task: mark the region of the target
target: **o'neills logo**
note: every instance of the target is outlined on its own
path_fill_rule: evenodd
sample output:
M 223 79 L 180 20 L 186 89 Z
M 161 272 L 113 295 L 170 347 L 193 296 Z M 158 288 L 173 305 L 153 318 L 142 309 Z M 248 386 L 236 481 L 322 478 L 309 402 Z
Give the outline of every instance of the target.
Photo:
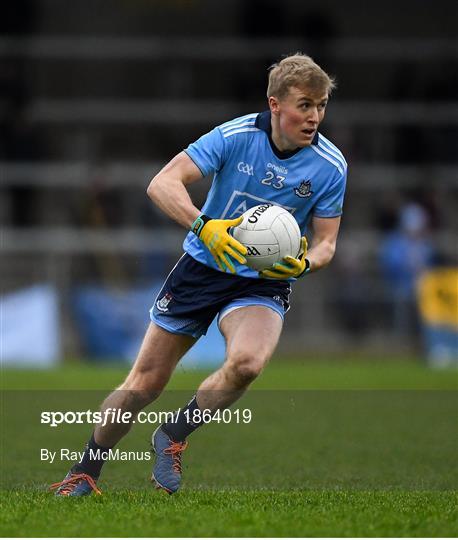
M 269 162 L 267 165 L 267 168 L 270 169 L 274 170 L 276 173 L 285 174 L 285 176 L 288 172 L 288 169 L 283 166 L 274 164 Z
M 250 223 L 255 223 L 257 222 L 259 217 L 269 208 L 273 206 L 272 204 L 267 204 L 263 205 L 259 205 L 253 213 L 249 216 L 248 221 Z

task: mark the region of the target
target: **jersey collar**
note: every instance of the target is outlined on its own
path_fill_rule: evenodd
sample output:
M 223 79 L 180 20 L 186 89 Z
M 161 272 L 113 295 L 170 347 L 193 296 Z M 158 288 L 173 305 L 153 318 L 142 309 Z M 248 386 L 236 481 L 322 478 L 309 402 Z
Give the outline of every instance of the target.
M 271 111 L 267 110 L 262 112 L 257 115 L 255 123 L 255 127 L 264 131 L 268 136 L 269 142 L 273 152 L 278 158 L 282 159 L 286 159 L 294 155 L 302 149 L 300 148 L 290 151 L 280 151 L 275 145 L 272 139 L 271 132 L 272 132 L 271 121 Z M 311 144 L 316 145 L 318 144 L 318 131 L 314 137 Z

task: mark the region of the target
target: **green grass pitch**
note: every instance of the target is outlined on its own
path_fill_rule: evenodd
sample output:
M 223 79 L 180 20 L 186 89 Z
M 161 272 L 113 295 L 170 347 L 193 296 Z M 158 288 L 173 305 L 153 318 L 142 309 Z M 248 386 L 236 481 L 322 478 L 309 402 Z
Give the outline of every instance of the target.
M 61 425 L 55 428 L 40 424 L 41 410 L 94 411 L 107 392 L 121 382 L 128 368 L 112 366 L 104 368 L 77 364 L 49 371 L 2 370 L 1 536 L 93 536 L 100 537 L 137 536 L 187 537 L 192 536 L 431 536 L 458 536 L 458 468 L 457 464 L 458 436 L 458 380 L 456 371 L 434 372 L 416 361 L 286 360 L 276 358 L 233 409 L 249 409 L 253 415 L 250 423 L 207 424 L 191 437 L 189 448 L 183 456 L 184 478 L 182 490 L 173 496 L 154 490 L 149 480 L 152 461 L 114 461 L 106 464 L 99 484 L 103 495 L 80 499 L 57 499 L 47 489 L 48 484 L 62 479 L 72 463 L 58 460 L 51 464 L 40 460 L 40 448 L 82 450 L 92 428 L 86 424 Z M 166 392 L 147 410 L 168 412 L 184 404 L 205 374 L 178 368 Z M 155 426 L 137 424 L 119 446 L 122 451 L 148 452 L 150 436 Z

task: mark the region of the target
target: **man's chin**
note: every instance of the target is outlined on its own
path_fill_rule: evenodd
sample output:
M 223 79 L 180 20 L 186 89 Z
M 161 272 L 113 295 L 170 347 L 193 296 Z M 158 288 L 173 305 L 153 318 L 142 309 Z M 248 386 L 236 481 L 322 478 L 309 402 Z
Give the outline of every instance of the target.
M 288 152 L 294 151 L 298 149 L 301 149 L 307 147 L 311 145 L 313 141 L 313 137 L 308 138 L 310 137 L 304 138 L 306 137 L 300 137 L 294 141 L 290 139 L 290 145 L 289 143 L 288 148 L 284 148 L 283 151 Z
M 304 148 L 310 146 L 311 146 L 313 139 L 311 139 L 306 141 L 302 140 L 297 144 L 298 149 L 299 148 Z
M 301 138 L 301 145 L 302 147 L 309 146 L 312 144 L 314 139 L 316 135 L 316 131 L 311 132 L 313 133 L 307 134 L 304 133 L 302 137 Z

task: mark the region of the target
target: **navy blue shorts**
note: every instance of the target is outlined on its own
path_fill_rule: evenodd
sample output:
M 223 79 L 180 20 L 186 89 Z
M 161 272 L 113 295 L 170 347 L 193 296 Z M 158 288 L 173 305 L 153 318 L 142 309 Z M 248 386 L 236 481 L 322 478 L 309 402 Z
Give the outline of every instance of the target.
M 265 306 L 275 311 L 282 319 L 289 308 L 289 295 L 291 291 L 290 283 L 286 281 L 248 278 L 222 272 L 211 268 L 197 261 L 185 253 L 175 266 L 167 278 L 150 311 L 151 320 L 159 326 L 172 333 L 187 335 L 197 338 L 205 334 L 214 318 L 218 314 L 218 322 L 230 312 L 241 307 L 255 305 Z

